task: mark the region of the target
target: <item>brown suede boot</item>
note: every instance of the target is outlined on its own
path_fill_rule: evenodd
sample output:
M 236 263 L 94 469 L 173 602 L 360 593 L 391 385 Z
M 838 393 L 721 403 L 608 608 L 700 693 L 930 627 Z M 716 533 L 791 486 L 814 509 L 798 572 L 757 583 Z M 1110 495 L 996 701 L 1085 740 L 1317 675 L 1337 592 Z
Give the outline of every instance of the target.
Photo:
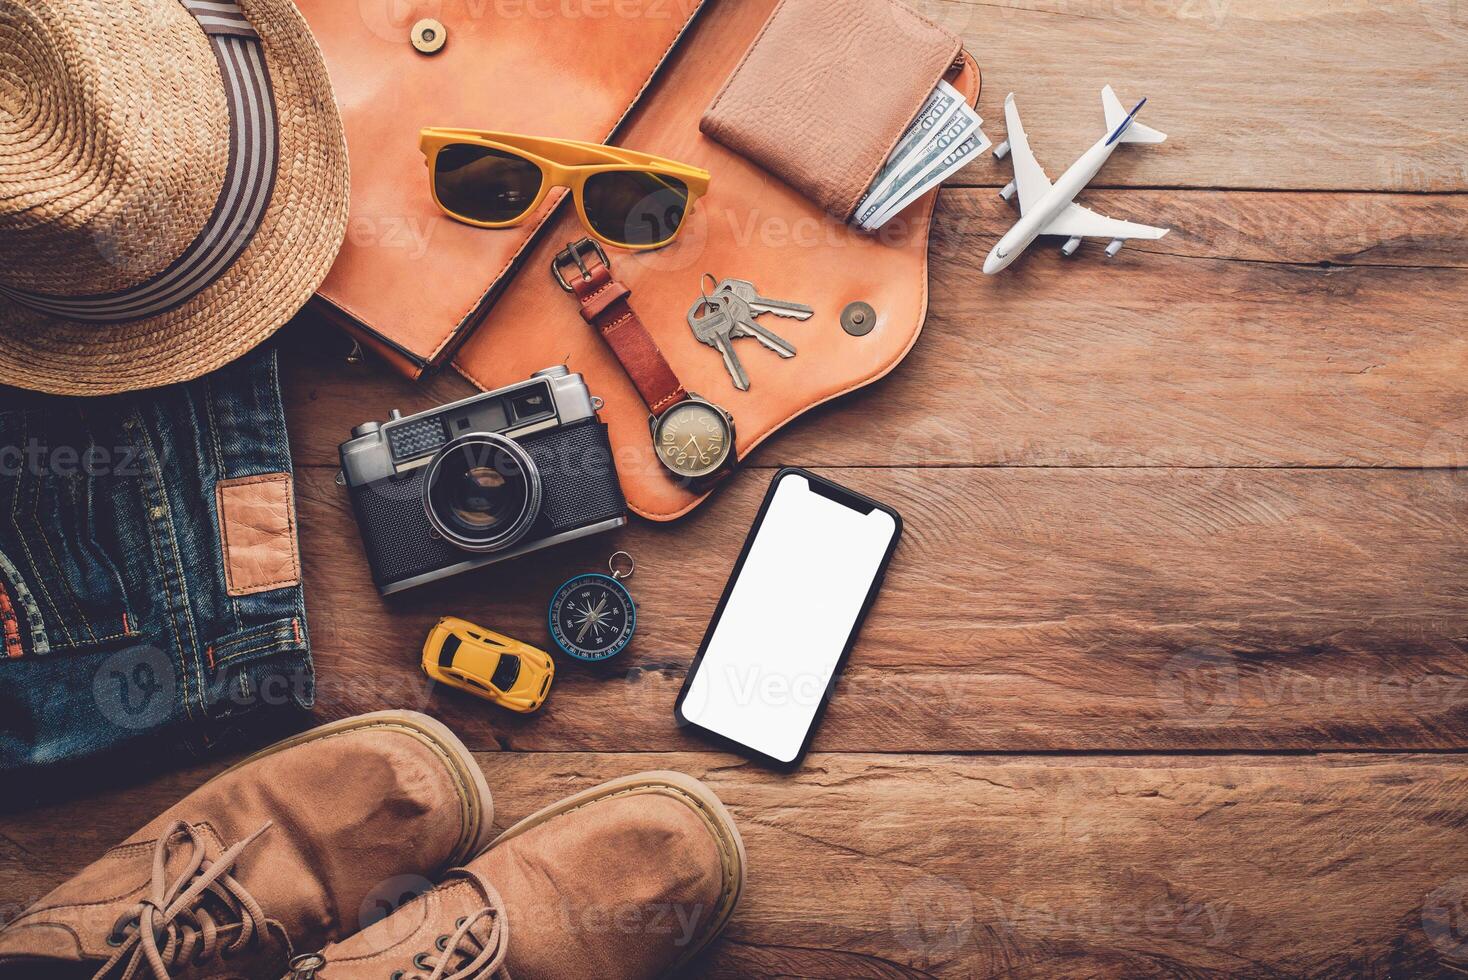
M 690 777 L 668 772 L 650 772 L 609 782 L 561 801 L 514 825 L 468 866 L 450 872 L 441 885 L 369 928 L 318 953 L 298 957 L 287 980 L 476 980 L 514 976 L 515 980 L 644 980 L 673 972 L 705 947 L 726 925 L 743 886 L 744 848 L 730 815 L 710 789 Z
M 382 914 L 376 902 L 392 905 L 405 893 L 415 894 L 482 847 L 494 818 L 483 775 L 465 746 L 442 724 L 416 712 L 392 711 L 345 719 L 278 743 L 215 777 L 55 890 L 0 932 L 0 977 L 171 980 L 224 977 L 278 977 L 295 955 L 356 931 Z

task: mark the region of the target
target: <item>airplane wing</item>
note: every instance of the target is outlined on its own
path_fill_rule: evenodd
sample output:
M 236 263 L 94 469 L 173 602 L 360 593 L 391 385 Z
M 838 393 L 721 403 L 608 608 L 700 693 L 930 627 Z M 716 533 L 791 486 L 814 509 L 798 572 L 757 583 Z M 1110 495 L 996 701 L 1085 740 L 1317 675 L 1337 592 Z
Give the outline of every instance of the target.
M 1107 217 L 1082 206 L 1072 203 L 1058 214 L 1043 230 L 1041 234 L 1081 237 L 1124 239 L 1159 239 L 1171 230 Z
M 1005 99 L 1006 137 L 1012 156 L 1014 175 L 1017 186 L 1021 215 L 1051 188 L 1051 182 L 1045 172 L 1032 154 L 1012 93 Z

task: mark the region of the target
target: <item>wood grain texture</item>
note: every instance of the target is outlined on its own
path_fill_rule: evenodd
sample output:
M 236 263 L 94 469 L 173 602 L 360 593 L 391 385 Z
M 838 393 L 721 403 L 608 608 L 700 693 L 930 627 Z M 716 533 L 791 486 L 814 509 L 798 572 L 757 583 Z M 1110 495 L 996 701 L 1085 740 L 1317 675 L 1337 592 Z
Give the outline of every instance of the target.
M 1128 105 L 1148 95 L 1144 120 L 1170 136 L 1161 147 L 1127 147 L 1100 174 L 1098 186 L 1425 191 L 1459 191 L 1468 185 L 1468 136 L 1460 97 L 1468 51 L 1468 13 L 1461 0 L 1293 0 L 920 0 L 918 8 L 963 36 L 982 68 L 984 89 L 979 106 L 987 133 L 998 143 L 1004 131 L 1002 106 L 1005 93 L 1014 92 L 1036 156 L 1054 178 L 1105 131 L 1098 90 L 1109 82 Z M 1009 180 L 1009 165 L 988 158 L 966 169 L 959 180 L 1000 186 Z
M 901 751 L 1213 748 L 1468 747 L 1468 587 L 1457 573 L 1468 559 L 1468 473 L 1406 471 L 947 469 L 846 469 L 829 475 L 895 506 L 907 519 L 905 537 L 815 743 L 818 750 Z M 347 499 L 323 469 L 297 474 L 309 611 L 324 716 L 339 717 L 394 704 L 432 707 L 476 748 L 652 750 L 697 746 L 674 726 L 671 707 L 771 473 L 746 471 L 710 506 L 672 528 L 644 525 L 383 601 L 371 588 Z M 417 666 L 419 645 L 437 616 L 455 614 L 546 645 L 545 603 L 563 579 L 600 567 L 615 548 L 627 548 L 639 562 L 630 586 L 639 604 L 639 630 L 631 652 L 599 670 L 563 663 L 547 706 L 530 718 L 512 717 L 456 692 L 431 689 Z
M 1468 463 L 1468 345 L 1455 312 L 1468 298 L 1467 208 L 1463 198 L 1270 194 L 1187 194 L 1115 191 L 1088 199 L 1102 211 L 1170 224 L 1178 230 L 1160 241 L 1130 247 L 1108 262 L 1094 242 L 1069 259 L 1058 254 L 1059 240 L 1042 239 L 1000 277 L 978 275 L 978 267 L 1015 212 L 994 194 L 948 191 L 939 213 L 932 254 L 932 307 L 921 342 L 902 366 L 885 380 L 799 424 L 756 458 L 761 462 L 832 463 L 843 450 L 863 463 L 1056 466 L 1463 466 Z
M 1090 198 L 1100 209 L 1175 225 L 1178 231 L 1158 242 L 1138 244 L 1108 262 L 1092 244 L 1068 260 L 1044 239 L 1001 277 L 979 275 L 982 258 L 1015 212 L 989 191 L 952 190 L 940 202 L 932 249 L 932 299 L 927 327 L 912 354 L 890 377 L 797 421 L 754 455 L 754 464 L 849 465 L 1194 466 L 1468 466 L 1468 345 L 1458 312 L 1468 301 L 1468 198 L 1450 196 L 1104 192 Z M 469 393 L 474 389 L 451 373 L 416 387 L 375 364 L 346 365 L 347 343 L 306 317 L 286 332 L 285 391 L 297 463 L 335 466 L 337 447 L 354 425 L 397 407 L 412 413 Z M 798 344 L 801 324 L 784 328 Z M 564 300 L 548 285 L 547 303 Z
M 1098 88 L 1109 82 L 1170 140 L 1121 150 L 1079 200 L 1103 212 L 1175 229 L 1104 262 L 1092 242 L 1068 260 L 1046 239 L 1000 277 L 981 276 L 982 258 L 1016 214 L 994 194 L 1012 168 L 987 156 L 956 176 L 936 212 L 928 325 L 912 355 L 889 378 L 800 420 L 769 442 L 707 508 L 671 527 L 642 525 L 383 603 L 371 588 L 349 505 L 333 482 L 338 444 L 358 422 L 441 405 L 474 390 L 451 372 L 413 385 L 374 363 L 347 365 L 348 342 L 305 315 L 283 333 L 282 375 L 295 465 L 320 721 L 389 706 L 429 710 L 481 751 L 501 827 L 568 792 L 632 771 L 669 767 L 707 779 L 733 809 L 750 851 L 750 887 L 726 936 L 689 974 L 709 978 L 1463 977 L 1468 968 L 1468 400 L 1468 197 L 1468 121 L 1462 107 L 1468 0 L 913 0 L 929 16 L 962 34 L 983 68 L 985 130 L 1003 139 L 1003 95 L 1014 90 L 1037 155 L 1054 177 L 1102 132 Z M 815 467 L 902 510 L 908 533 L 803 769 L 775 776 L 677 731 L 670 707 L 768 479 L 782 463 Z M 565 577 L 599 567 L 617 546 L 636 554 L 640 631 L 631 653 L 601 672 L 563 663 L 547 708 L 524 719 L 428 684 L 416 662 L 431 622 L 452 612 L 544 644 L 544 602 Z M 115 791 L 78 784 L 76 799 L 0 816 L 0 923 L 226 764 L 220 759 Z M 755 222 L 751 247 L 790 228 Z
M 571 792 L 631 772 L 668 767 L 705 779 L 731 808 L 747 847 L 750 871 L 746 892 L 724 938 L 689 971 L 689 976 L 855 978 L 997 977 L 1452 976 L 1454 964 L 1468 964 L 1462 924 L 1448 919 L 1468 893 L 1468 830 L 1462 808 L 1468 770 L 1462 757 L 1405 756 L 1032 759 L 973 756 L 815 755 L 797 776 L 777 776 L 721 754 L 492 754 L 479 756 L 494 795 L 500 828 Z M 41 809 L 0 838 L 0 891 L 17 905 L 34 899 L 222 766 L 216 763 L 78 804 Z M 82 805 L 89 819 L 72 819 Z

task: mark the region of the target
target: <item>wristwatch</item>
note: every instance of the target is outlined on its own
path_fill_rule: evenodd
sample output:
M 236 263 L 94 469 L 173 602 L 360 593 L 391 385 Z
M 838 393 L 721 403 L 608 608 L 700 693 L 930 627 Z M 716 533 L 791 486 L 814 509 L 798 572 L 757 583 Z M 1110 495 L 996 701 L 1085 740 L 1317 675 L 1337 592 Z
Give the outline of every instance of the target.
M 598 242 L 588 238 L 569 244 L 553 261 L 553 276 L 562 289 L 578 298 L 583 318 L 603 336 L 650 410 L 649 426 L 658 460 L 673 476 L 692 482 L 706 482 L 726 474 L 733 467 L 735 434 L 733 416 L 712 402 L 686 390 L 649 333 L 627 301 L 631 290 L 611 277 L 610 262 Z M 573 265 L 578 274 L 568 281 L 565 274 Z

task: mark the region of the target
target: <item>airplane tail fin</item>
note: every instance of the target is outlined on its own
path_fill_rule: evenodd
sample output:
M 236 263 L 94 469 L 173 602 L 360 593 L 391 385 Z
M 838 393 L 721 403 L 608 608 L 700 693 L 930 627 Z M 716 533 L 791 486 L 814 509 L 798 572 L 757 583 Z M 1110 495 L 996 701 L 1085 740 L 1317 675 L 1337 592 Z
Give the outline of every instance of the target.
M 1141 107 L 1142 102 L 1129 114 L 1124 108 L 1112 88 L 1107 84 L 1102 90 L 1102 99 L 1108 131 L 1112 133 L 1111 140 L 1133 143 L 1160 143 L 1166 139 L 1166 134 L 1135 121 L 1135 115 Z

